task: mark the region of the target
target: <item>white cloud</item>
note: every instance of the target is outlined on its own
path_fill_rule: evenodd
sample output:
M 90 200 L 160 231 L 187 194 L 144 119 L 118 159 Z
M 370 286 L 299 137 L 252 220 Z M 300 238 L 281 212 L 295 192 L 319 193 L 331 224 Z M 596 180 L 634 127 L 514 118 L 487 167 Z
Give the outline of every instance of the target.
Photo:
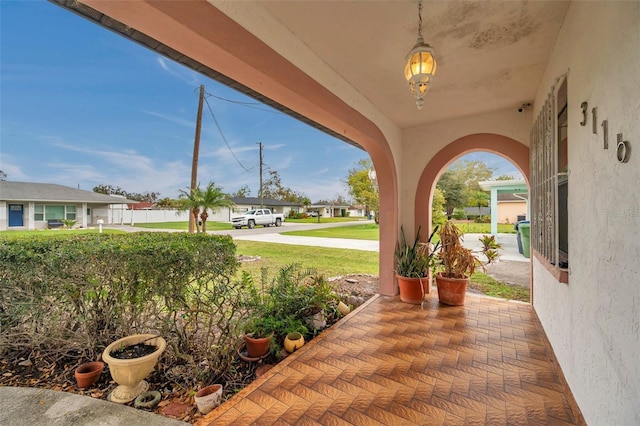
M 21 168 L 13 158 L 13 157 L 7 154 L 3 153 L 0 157 L 0 168 L 7 176 L 7 180 L 18 181 L 24 180 L 27 178 L 27 174 L 23 172 Z
M 63 182 L 68 185 L 74 186 L 81 181 L 89 185 L 107 184 L 119 186 L 129 192 L 141 192 L 152 191 L 159 192 L 164 196 L 174 197 L 178 195 L 178 190 L 187 186 L 191 175 L 191 167 L 180 161 L 160 161 L 140 154 L 133 150 L 112 151 L 82 146 L 75 146 L 57 142 L 57 147 L 85 155 L 90 158 L 84 159 L 79 158 L 77 163 L 53 163 L 48 166 L 65 172 L 55 175 L 56 182 Z
M 319 176 L 328 173 L 330 169 L 328 168 L 325 168 L 318 170 L 308 175 L 311 176 Z
M 162 69 L 171 75 L 191 85 L 197 86 L 201 84 L 197 74 L 193 71 L 181 65 L 176 64 L 173 62 L 162 57 L 157 57 L 157 61 Z
M 141 112 L 152 116 L 161 118 L 168 121 L 184 126 L 192 128 L 195 128 L 195 122 L 179 117 L 167 115 L 152 111 L 141 110 Z

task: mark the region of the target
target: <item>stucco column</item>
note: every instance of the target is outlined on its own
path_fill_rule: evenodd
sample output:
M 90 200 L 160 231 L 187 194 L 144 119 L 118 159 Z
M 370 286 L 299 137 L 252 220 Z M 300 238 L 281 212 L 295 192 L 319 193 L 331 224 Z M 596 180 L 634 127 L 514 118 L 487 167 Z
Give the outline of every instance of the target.
M 497 223 L 498 217 L 498 202 L 497 198 L 498 193 L 497 188 L 493 187 L 491 189 L 491 234 L 497 237 L 498 229 Z
M 29 202 L 28 207 L 28 229 L 30 230 L 34 230 L 35 228 L 35 202 Z
M 87 203 L 83 203 L 82 206 L 81 225 L 84 228 L 86 228 L 88 224 L 87 215 Z

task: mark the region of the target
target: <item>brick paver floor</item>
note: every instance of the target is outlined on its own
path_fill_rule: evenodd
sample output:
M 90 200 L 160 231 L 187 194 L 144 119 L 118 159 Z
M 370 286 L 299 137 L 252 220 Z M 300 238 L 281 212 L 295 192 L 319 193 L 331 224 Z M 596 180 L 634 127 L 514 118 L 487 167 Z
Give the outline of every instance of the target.
M 231 424 L 360 425 L 378 424 L 393 425 L 436 425 L 453 424 L 568 425 L 584 423 L 565 382 L 557 373 L 554 357 L 531 305 L 469 295 L 463 308 L 439 305 L 436 294 L 431 294 L 423 307 L 401 303 L 398 298 L 379 297 L 369 302 L 275 367 L 262 377 L 201 420 L 198 426 Z

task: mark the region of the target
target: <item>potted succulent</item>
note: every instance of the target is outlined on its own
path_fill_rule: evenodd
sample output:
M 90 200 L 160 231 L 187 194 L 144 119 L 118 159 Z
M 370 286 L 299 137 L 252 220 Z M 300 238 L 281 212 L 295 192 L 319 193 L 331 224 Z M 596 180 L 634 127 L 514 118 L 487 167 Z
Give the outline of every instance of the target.
M 438 295 L 440 302 L 444 304 L 456 306 L 464 305 L 466 291 L 470 275 L 474 272 L 477 265 L 482 265 L 470 249 L 466 248 L 462 245 L 462 232 L 456 227 L 454 223 L 449 221 L 444 224 L 440 229 L 439 234 L 441 245 L 438 257 L 442 270 L 436 274 L 436 279 Z
M 405 236 L 403 227 L 401 227 L 400 239 L 397 243 L 395 252 L 396 270 L 396 275 L 400 292 L 400 297 L 403 302 L 414 304 L 422 304 L 425 294 L 429 293 L 430 287 L 429 273 L 435 262 L 434 256 L 437 250 L 438 244 L 432 248 L 431 241 L 438 228 L 436 227 L 426 242 L 420 242 L 420 233 L 421 227 L 419 227 L 412 245 L 408 243 Z

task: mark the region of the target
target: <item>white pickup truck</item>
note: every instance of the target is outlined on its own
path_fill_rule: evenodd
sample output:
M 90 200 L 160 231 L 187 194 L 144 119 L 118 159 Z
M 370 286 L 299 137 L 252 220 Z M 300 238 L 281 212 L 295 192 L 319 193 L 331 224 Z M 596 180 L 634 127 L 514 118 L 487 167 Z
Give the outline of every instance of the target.
M 283 214 L 273 213 L 268 209 L 256 209 L 247 211 L 244 215 L 232 218 L 232 226 L 237 229 L 247 226 L 249 229 L 253 229 L 257 225 L 262 225 L 266 227 L 271 225 L 280 226 L 285 219 Z

